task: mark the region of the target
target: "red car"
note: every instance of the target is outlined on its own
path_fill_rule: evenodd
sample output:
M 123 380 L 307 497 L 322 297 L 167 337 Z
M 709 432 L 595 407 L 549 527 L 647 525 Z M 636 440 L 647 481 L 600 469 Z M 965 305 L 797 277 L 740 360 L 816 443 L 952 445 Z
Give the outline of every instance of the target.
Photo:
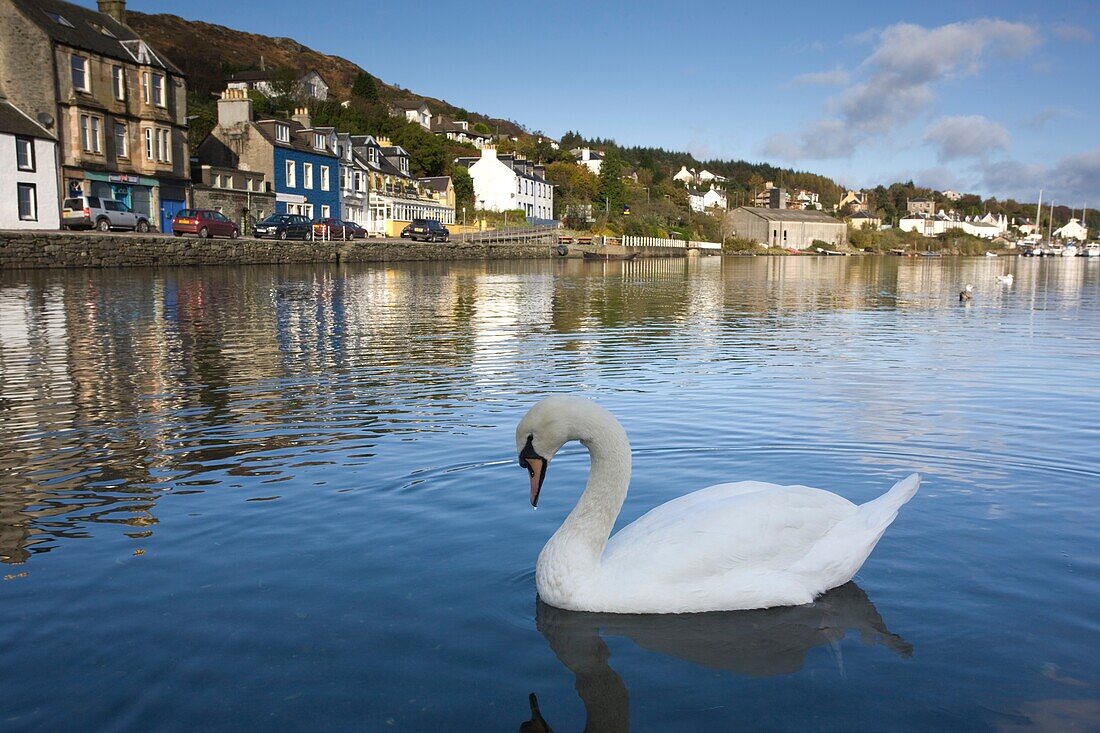
M 315 240 L 340 240 L 351 239 L 355 236 L 352 228 L 346 223 L 339 219 L 330 217 L 326 218 L 317 219 L 313 221 L 313 234 Z
M 178 237 L 187 234 L 193 234 L 203 238 L 222 236 L 236 239 L 239 235 L 239 229 L 237 224 L 217 211 L 202 209 L 183 209 L 178 212 L 174 218 L 172 224 L 173 234 Z

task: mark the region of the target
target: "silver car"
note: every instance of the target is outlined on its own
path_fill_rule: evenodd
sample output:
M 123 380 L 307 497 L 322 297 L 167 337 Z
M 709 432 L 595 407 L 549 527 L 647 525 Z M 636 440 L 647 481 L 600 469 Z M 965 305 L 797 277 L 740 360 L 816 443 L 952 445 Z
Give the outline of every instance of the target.
M 119 229 L 135 230 L 139 232 L 148 232 L 151 227 L 146 217 L 133 211 L 125 204 L 120 201 L 93 196 L 81 196 L 64 199 L 62 210 L 62 226 L 69 229 L 86 228 L 94 228 L 104 232 Z

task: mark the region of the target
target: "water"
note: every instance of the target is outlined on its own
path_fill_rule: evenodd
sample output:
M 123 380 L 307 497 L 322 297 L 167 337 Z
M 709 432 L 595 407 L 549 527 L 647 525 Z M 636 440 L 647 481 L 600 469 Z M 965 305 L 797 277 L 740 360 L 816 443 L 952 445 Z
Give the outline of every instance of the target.
M 1100 419 L 1100 263 L 1083 261 L 746 258 L 607 263 L 511 262 L 374 266 L 0 273 L 0 417 L 6 437 L 0 457 L 0 674 L 0 729 L 21 731 L 364 730 L 515 730 L 530 717 L 530 693 L 555 731 L 594 730 L 1100 730 Z M 852 584 L 800 609 L 656 618 L 571 614 L 536 605 L 533 568 L 537 553 L 575 501 L 588 464 L 577 446 L 556 458 L 536 512 L 529 507 L 526 474 L 515 464 L 513 428 L 527 407 L 549 391 L 593 395 L 621 419 L 633 441 L 635 476 L 619 526 L 661 502 L 716 481 L 746 478 L 822 486 L 862 503 L 914 469 L 926 480 Z M 967 281 L 975 283 L 974 302 L 960 306 L 956 294 Z M 1011 288 L 994 282 L 1004 270 L 1017 275 Z

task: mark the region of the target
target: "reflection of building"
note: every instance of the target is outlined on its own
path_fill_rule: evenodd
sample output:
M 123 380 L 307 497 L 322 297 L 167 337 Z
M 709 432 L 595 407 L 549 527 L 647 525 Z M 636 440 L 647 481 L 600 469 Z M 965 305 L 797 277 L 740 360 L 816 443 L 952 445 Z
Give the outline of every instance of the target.
M 812 246 L 816 239 L 838 247 L 844 243 L 847 232 L 846 224 L 821 212 L 751 207 L 739 207 L 728 215 L 738 237 L 770 246 L 802 250 Z
M 63 196 L 87 194 L 120 200 L 165 230 L 178 209 L 185 207 L 189 175 L 189 159 L 186 134 L 186 81 L 181 71 L 142 40 L 125 22 L 125 0 L 99 0 L 100 13 L 59 0 L 3 0 L 0 4 L 0 27 L 5 35 L 0 45 L 0 78 L 7 98 L 58 137 Z

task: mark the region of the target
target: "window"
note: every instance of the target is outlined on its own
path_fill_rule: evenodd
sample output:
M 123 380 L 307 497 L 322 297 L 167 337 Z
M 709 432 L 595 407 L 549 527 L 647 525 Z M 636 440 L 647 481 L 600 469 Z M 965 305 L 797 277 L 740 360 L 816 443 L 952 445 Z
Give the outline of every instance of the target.
M 313 167 L 311 163 L 303 163 L 302 170 L 303 168 L 303 187 L 307 189 L 313 189 Z
M 114 136 L 115 156 L 121 158 L 129 158 L 128 141 L 128 133 L 127 124 L 116 122 L 114 125 Z
M 75 55 L 71 55 L 71 76 L 74 89 L 86 92 L 90 92 L 90 84 L 89 63 L 88 59 Z
M 144 133 L 144 138 L 146 159 L 151 162 L 166 163 L 171 163 L 171 131 L 165 128 L 145 128 Z
M 295 162 L 288 160 L 286 163 L 286 185 L 288 188 L 292 188 L 296 187 L 296 169 Z
M 314 208 L 312 204 L 305 204 L 301 206 L 302 212 L 308 219 L 312 220 L 314 212 Z
M 37 221 L 37 194 L 35 184 L 25 183 L 18 183 L 18 203 L 19 219 L 25 221 Z
M 150 72 L 142 72 L 141 79 L 142 93 L 143 101 L 147 104 L 151 104 L 150 76 Z
M 234 188 L 234 180 L 232 175 L 227 175 L 223 177 L 223 187 L 231 189 Z
M 325 139 L 325 135 L 318 133 L 314 133 L 314 148 L 320 150 L 326 150 Z
M 34 141 L 29 138 L 15 137 L 17 157 L 17 168 L 21 171 L 35 171 Z
M 326 191 L 330 190 L 329 172 L 330 170 L 328 166 L 320 166 L 320 182 L 321 190 Z
M 331 208 L 327 205 L 321 205 L 321 218 L 329 218 L 331 213 Z
M 114 66 L 112 71 L 113 77 L 113 82 L 115 99 L 121 101 L 125 99 L 125 73 L 123 68 L 119 66 Z
M 290 138 L 289 126 L 281 124 L 275 124 L 275 132 L 276 140 L 280 142 L 289 142 Z
M 47 12 L 47 15 L 55 22 L 60 25 L 70 28 L 74 28 L 73 24 L 63 16 L 55 12 Z
M 90 153 L 101 154 L 102 150 L 101 129 L 101 122 L 100 118 L 89 115 L 80 115 L 80 127 L 82 146 L 84 151 Z
M 166 107 L 165 82 L 165 76 L 158 74 L 151 74 L 152 94 L 152 101 L 155 106 L 162 107 Z

